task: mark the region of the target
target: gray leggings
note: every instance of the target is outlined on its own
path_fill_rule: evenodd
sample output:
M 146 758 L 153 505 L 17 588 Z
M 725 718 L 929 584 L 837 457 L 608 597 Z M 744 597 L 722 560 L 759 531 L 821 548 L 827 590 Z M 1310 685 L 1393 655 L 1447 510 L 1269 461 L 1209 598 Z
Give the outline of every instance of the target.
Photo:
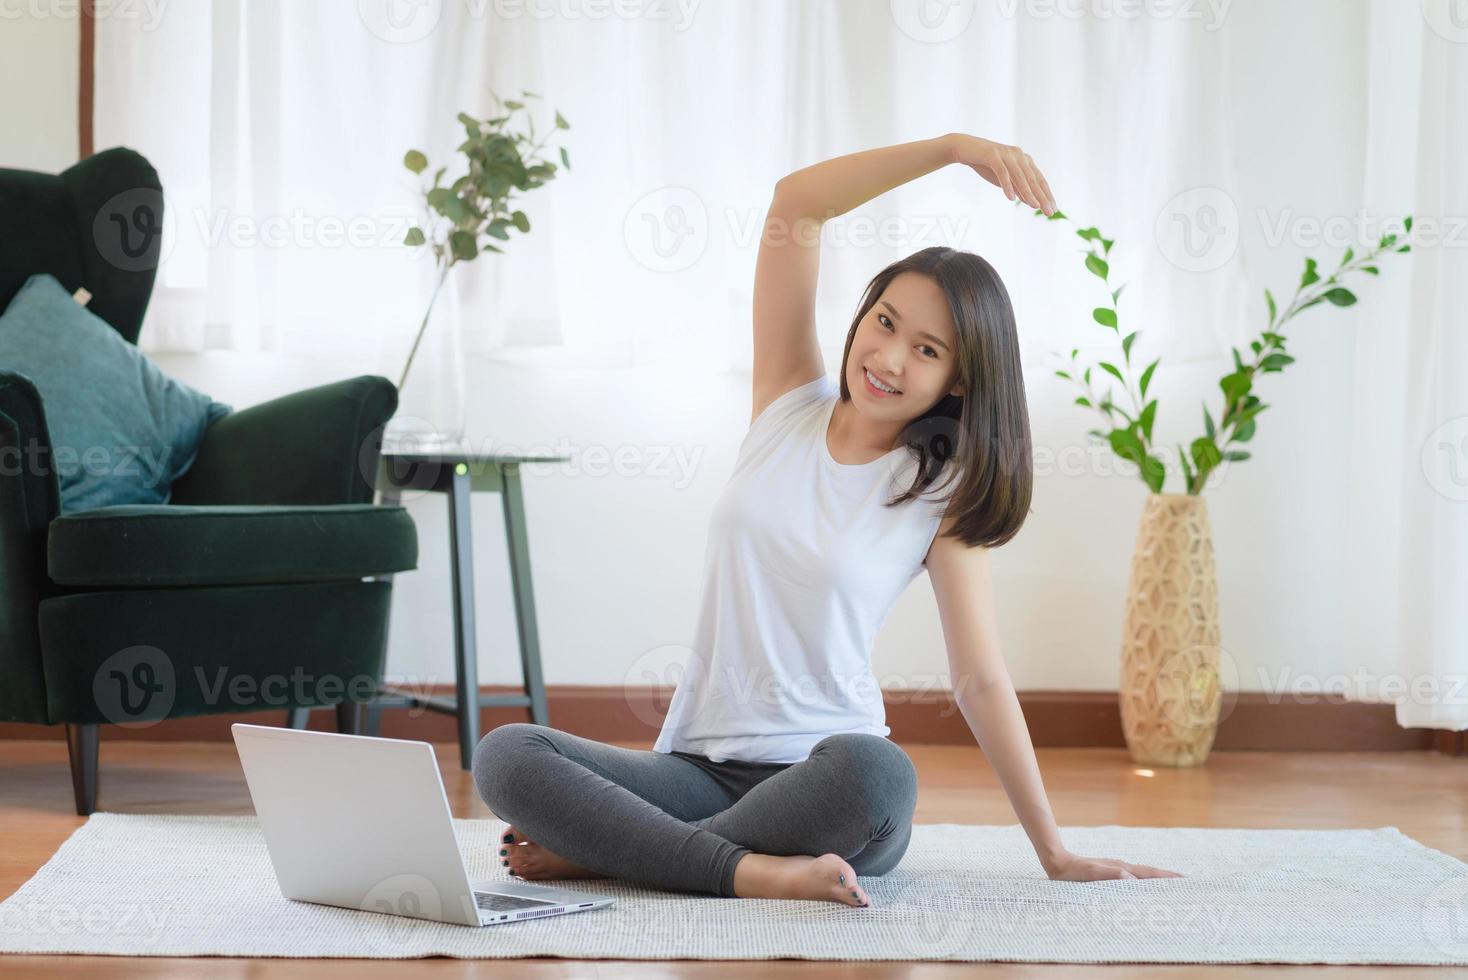
M 774 855 L 840 854 L 859 875 L 881 875 L 896 865 L 908 847 L 917 791 L 916 769 L 903 749 L 885 737 L 868 734 L 835 734 L 816 743 L 806 760 L 795 763 L 712 761 L 698 754 L 666 753 L 615 746 L 535 724 L 513 722 L 490 731 L 475 748 L 473 770 L 479 794 L 495 815 L 550 851 L 590 871 L 652 887 L 733 897 L 734 867 L 747 852 Z

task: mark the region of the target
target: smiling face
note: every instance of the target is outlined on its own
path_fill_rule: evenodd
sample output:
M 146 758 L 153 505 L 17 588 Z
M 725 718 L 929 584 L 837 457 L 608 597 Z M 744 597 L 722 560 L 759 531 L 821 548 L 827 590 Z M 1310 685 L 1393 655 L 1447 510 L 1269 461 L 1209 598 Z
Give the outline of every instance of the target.
M 922 415 L 948 394 L 963 395 L 963 388 L 958 379 L 958 345 L 956 328 L 943 292 L 933 278 L 918 272 L 907 271 L 896 276 L 859 322 L 851 342 L 845 370 L 852 403 L 865 415 L 883 421 L 912 420 Z

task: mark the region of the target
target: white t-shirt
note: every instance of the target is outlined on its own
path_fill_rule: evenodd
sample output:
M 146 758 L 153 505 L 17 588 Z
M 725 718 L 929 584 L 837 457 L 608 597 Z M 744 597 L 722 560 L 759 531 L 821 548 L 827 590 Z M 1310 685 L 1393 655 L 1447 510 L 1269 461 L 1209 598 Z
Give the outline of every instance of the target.
M 840 390 L 837 380 L 824 376 L 781 394 L 754 420 L 739 449 L 734 470 L 712 511 L 703 571 L 703 589 L 692 654 L 679 681 L 654 750 L 691 752 L 719 762 L 728 759 L 793 763 L 804 760 L 817 742 L 833 733 L 889 734 L 881 692 L 870 667 L 873 639 L 901 593 L 917 575 L 940 524 L 950 486 L 888 508 L 882 502 L 911 485 L 917 464 L 905 446 L 865 464 L 841 464 L 832 457 L 825 437 Z

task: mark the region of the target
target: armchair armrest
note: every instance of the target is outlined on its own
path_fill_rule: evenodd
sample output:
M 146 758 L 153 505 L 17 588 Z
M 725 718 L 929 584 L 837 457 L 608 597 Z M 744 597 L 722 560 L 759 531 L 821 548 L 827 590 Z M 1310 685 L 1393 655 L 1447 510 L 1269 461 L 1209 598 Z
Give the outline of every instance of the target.
M 59 492 L 41 398 L 29 378 L 10 372 L 0 372 L 0 677 L 0 720 L 44 723 L 48 721 L 43 669 L 38 630 L 38 608 L 40 601 L 57 591 L 45 571 L 48 525 L 60 513 Z
M 395 386 L 383 377 L 362 376 L 302 391 L 226 415 L 209 426 L 194 465 L 173 485 L 172 504 L 291 504 L 372 503 L 383 427 L 398 406 Z

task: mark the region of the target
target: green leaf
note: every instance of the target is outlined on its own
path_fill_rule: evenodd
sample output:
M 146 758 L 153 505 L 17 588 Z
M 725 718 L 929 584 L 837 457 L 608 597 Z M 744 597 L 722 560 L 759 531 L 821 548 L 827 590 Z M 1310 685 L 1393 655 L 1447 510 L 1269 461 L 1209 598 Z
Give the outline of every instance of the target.
M 1093 407 L 1091 402 L 1085 396 L 1078 396 L 1075 400 L 1075 404 L 1088 408 Z
M 1141 461 L 1147 457 L 1143 445 L 1136 435 L 1129 429 L 1113 429 L 1109 434 L 1109 441 L 1112 449 L 1122 458 L 1140 465 Z
M 1312 258 L 1307 258 L 1305 270 L 1301 277 L 1300 288 L 1304 288 L 1318 281 L 1320 277 L 1316 272 L 1317 262 Z
M 1235 431 L 1233 436 L 1233 440 L 1239 442 L 1247 442 L 1253 437 L 1255 430 L 1255 422 L 1251 420 L 1241 424 Z
M 1139 417 L 1139 422 L 1144 436 L 1150 443 L 1152 436 L 1152 430 L 1153 422 L 1156 412 L 1157 402 L 1155 399 L 1147 403 Z
M 1408 252 L 1412 249 L 1409 243 L 1400 247 L 1395 250 L 1399 253 L 1403 253 Z
M 515 227 L 522 233 L 528 233 L 530 229 L 530 222 L 526 215 L 521 210 L 516 210 L 511 214 L 511 219 Z
M 450 243 L 451 251 L 455 259 L 465 261 L 474 259 L 478 252 L 474 236 L 467 231 L 454 231 L 450 237 Z
M 1190 489 L 1193 483 L 1194 477 L 1194 472 L 1191 466 L 1186 452 L 1181 444 L 1178 445 L 1179 460 L 1184 472 L 1187 487 Z
M 1251 385 L 1250 371 L 1241 370 L 1220 378 L 1219 385 L 1223 392 L 1226 406 L 1226 413 L 1232 411 L 1235 404 L 1247 394 Z
M 1379 275 L 1379 268 L 1373 265 L 1369 265 L 1367 266 L 1362 266 L 1361 271 L 1374 275 Z
M 1109 265 L 1105 260 L 1093 254 L 1088 254 L 1085 261 L 1086 268 L 1105 281 L 1109 273 Z
M 1142 462 L 1140 468 L 1141 477 L 1153 493 L 1161 493 L 1166 474 L 1165 465 L 1160 458 L 1153 456 L 1147 456 Z
M 1221 458 L 1220 452 L 1213 439 L 1205 437 L 1200 437 L 1191 444 L 1191 456 L 1200 475 L 1204 475 L 1218 464 Z
M 1356 298 L 1354 294 L 1348 290 L 1342 287 L 1337 287 L 1327 291 L 1323 294 L 1324 298 L 1333 304 L 1340 307 L 1349 306 L 1356 302 Z
M 1265 296 L 1267 301 L 1269 316 L 1269 325 L 1273 327 L 1277 314 L 1276 302 L 1269 289 L 1265 288 Z
M 490 223 L 486 229 L 486 233 L 495 238 L 502 240 L 508 240 L 509 236 L 506 230 L 510 223 L 503 219 L 498 219 Z
M 1130 349 L 1138 333 L 1136 330 L 1124 337 L 1122 344 L 1125 357 L 1129 360 Z
M 512 110 L 512 111 L 524 108 L 524 104 L 514 100 L 506 100 L 502 103 L 506 108 Z
M 1105 326 L 1115 329 L 1117 324 L 1117 320 L 1115 312 L 1110 309 L 1102 307 L 1096 307 L 1093 311 L 1093 319 L 1097 322 Z
M 1352 248 L 1348 247 L 1341 260 L 1340 267 L 1347 265 L 1354 256 L 1354 252 Z
M 471 213 L 468 207 L 461 198 L 451 195 L 444 200 L 440 210 L 445 216 L 456 225 L 465 220 Z
M 1083 228 L 1076 231 L 1077 236 L 1086 240 L 1093 240 L 1101 238 L 1100 232 L 1094 227 Z
M 1101 239 L 1105 253 L 1109 254 L 1110 249 L 1114 243 L 1114 240 L 1106 239 Z
M 1160 361 L 1160 357 L 1152 362 L 1144 371 L 1140 379 L 1139 385 L 1141 397 L 1145 398 L 1149 383 L 1155 369 Z
M 504 250 L 490 243 L 487 242 L 482 245 L 482 250 L 485 251 L 503 254 Z
M 1126 284 L 1124 283 L 1111 293 L 1114 306 Z
M 1403 223 L 1405 233 L 1410 233 L 1412 226 L 1413 220 L 1411 216 L 1406 216 Z
M 567 170 L 571 169 L 566 149 L 563 147 L 559 149 L 559 155 L 563 165 Z
M 425 244 L 426 240 L 424 233 L 421 228 L 414 226 L 410 228 L 405 236 L 404 244 L 408 246 L 419 246 Z
M 1125 384 L 1125 379 L 1119 369 L 1109 362 L 1099 362 L 1098 366 L 1112 375 L 1118 380 Z
M 1054 221 L 1057 220 L 1064 220 L 1067 216 L 1058 209 L 1048 216 L 1048 220 Z M 1043 212 L 1037 210 L 1036 214 L 1043 214 Z
M 1211 440 L 1216 438 L 1216 431 L 1214 422 L 1205 403 L 1203 407 L 1203 411 L 1205 423 L 1205 431 L 1207 438 Z
M 405 155 L 403 161 L 406 168 L 416 174 L 421 172 L 429 165 L 426 157 L 422 152 L 415 150 L 409 150 Z
M 570 128 L 569 123 L 564 118 L 560 112 L 556 110 L 554 117 L 556 128 L 565 130 Z
M 442 213 L 444 202 L 448 200 L 452 195 L 451 191 L 447 188 L 434 188 L 427 193 L 426 200 L 429 206 Z
M 1266 356 L 1260 363 L 1260 369 L 1267 371 L 1278 371 L 1283 369 L 1287 365 L 1294 362 L 1295 359 L 1287 354 L 1281 353 L 1273 353 Z
M 1224 453 L 1223 458 L 1229 461 L 1241 461 L 1248 460 L 1251 456 L 1250 452 L 1238 450 L 1231 450 Z
M 1055 373 L 1057 377 L 1063 378 L 1064 379 L 1071 380 L 1071 375 L 1067 372 L 1063 370 L 1057 370 Z
M 1234 363 L 1236 370 L 1243 371 L 1243 364 L 1237 348 L 1231 348 Z

